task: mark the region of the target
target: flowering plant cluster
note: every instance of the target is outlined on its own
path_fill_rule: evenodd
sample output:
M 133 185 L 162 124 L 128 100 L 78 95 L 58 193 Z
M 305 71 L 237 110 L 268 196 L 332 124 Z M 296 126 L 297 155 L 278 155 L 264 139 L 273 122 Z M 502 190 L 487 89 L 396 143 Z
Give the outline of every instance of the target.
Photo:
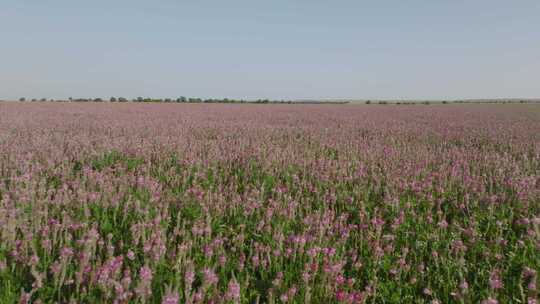
M 0 303 L 434 303 L 537 303 L 540 262 L 540 107 L 533 105 L 462 105 L 423 107 L 402 107 L 347 105 L 109 104 L 24 104 L 2 103 L 0 107 Z

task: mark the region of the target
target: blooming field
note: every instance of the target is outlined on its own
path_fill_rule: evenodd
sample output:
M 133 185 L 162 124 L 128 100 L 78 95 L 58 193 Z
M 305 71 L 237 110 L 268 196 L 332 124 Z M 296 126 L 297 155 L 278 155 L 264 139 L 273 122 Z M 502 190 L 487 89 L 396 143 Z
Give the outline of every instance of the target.
M 540 248 L 540 105 L 361 106 L 357 105 L 51 104 L 0 103 L 0 303 L 26 302 L 93 303 L 475 303 L 536 303 Z

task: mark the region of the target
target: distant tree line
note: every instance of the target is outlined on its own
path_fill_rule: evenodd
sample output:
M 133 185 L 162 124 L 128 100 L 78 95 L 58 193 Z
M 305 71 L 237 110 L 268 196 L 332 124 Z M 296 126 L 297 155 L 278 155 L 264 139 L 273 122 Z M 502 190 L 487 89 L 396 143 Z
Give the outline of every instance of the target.
M 56 102 L 123 102 L 148 103 L 217 103 L 240 104 L 246 103 L 259 104 L 319 104 L 323 103 L 342 104 L 348 103 L 347 101 L 335 102 L 305 101 L 279 100 L 262 99 L 252 100 L 221 98 L 200 98 L 184 97 L 183 96 L 176 98 L 160 98 L 140 97 L 129 99 L 122 97 L 110 97 L 109 99 L 95 98 L 68 98 L 68 100 L 43 98 L 39 99 L 34 98 L 29 100 L 23 97 L 18 100 L 21 102 L 29 101 L 34 102 L 43 102 L 47 101 Z
M 110 97 L 109 99 L 95 98 L 68 98 L 67 100 L 59 99 L 36 98 L 28 99 L 24 97 L 19 98 L 19 102 L 98 102 L 105 102 L 120 103 L 124 102 L 145 103 L 217 103 L 240 104 L 248 103 L 253 104 L 344 104 L 351 103 L 351 101 L 328 101 L 306 100 L 295 101 L 289 100 L 276 100 L 264 99 L 250 100 L 222 98 L 202 98 L 184 97 L 183 96 L 176 98 L 161 98 L 139 97 L 130 99 L 122 97 Z M 472 99 L 468 100 L 442 100 L 437 101 L 391 100 L 367 100 L 363 103 L 367 104 L 390 105 L 419 105 L 442 104 L 499 104 L 534 103 L 540 103 L 540 99 Z

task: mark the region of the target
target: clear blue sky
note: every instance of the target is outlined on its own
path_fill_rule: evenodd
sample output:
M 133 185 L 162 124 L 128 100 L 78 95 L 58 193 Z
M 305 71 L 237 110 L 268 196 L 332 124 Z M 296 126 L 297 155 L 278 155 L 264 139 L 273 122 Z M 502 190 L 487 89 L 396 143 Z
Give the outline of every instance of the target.
M 496 97 L 540 97 L 540 0 L 490 0 L 332 1 L 324 0 L 296 1 L 234 1 L 172 1 L 162 0 L 150 1 L 0 0 L 0 98 L 37 97 L 59 98 L 76 97 L 143 96 L 172 97 L 176 96 L 291 99 L 312 98 L 465 98 Z

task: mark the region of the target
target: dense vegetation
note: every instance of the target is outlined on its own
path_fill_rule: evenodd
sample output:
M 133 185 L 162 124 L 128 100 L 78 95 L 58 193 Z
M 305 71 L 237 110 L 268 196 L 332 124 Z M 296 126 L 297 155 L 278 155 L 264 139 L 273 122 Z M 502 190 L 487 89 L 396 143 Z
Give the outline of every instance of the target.
M 257 303 L 536 303 L 540 249 L 540 107 L 533 105 L 458 105 L 450 107 L 401 107 L 338 105 L 222 105 L 2 103 L 0 111 L 0 303 Z

